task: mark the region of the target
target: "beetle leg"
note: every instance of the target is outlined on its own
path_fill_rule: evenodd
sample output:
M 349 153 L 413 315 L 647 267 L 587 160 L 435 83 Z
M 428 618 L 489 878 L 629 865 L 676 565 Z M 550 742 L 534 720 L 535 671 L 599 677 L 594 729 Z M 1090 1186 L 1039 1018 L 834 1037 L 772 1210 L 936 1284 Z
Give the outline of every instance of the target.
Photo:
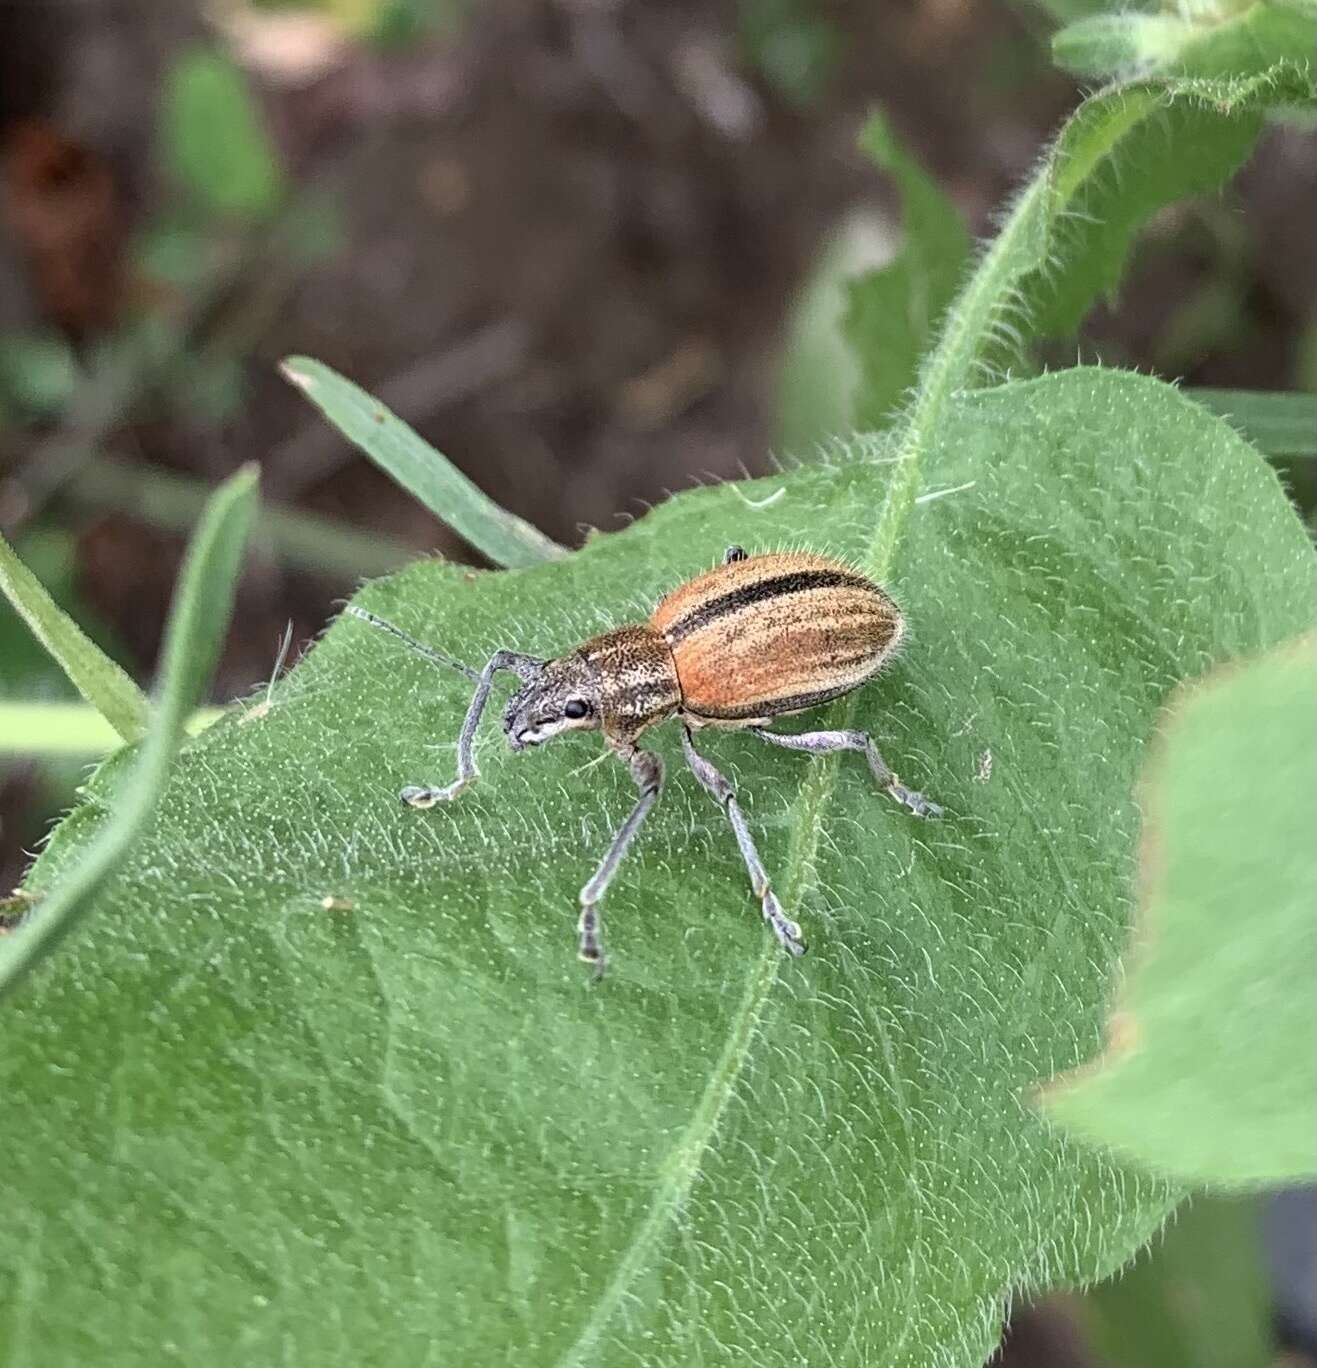
M 599 867 L 580 893 L 581 912 L 579 922 L 579 958 L 595 966 L 595 979 L 602 977 L 606 963 L 601 941 L 598 907 L 640 826 L 659 797 L 664 777 L 664 765 L 660 755 L 637 748 L 618 752 L 627 765 L 640 794 L 631 812 L 616 834 Z
M 753 733 L 765 741 L 778 746 L 817 755 L 840 751 L 857 751 L 865 754 L 874 777 L 882 789 L 918 817 L 936 818 L 943 815 L 942 807 L 923 795 L 905 787 L 887 765 L 870 736 L 858 730 L 832 730 L 792 734 L 777 734 L 762 728 L 752 728 Z
M 458 740 L 458 775 L 454 782 L 444 787 L 408 786 L 401 790 L 400 798 L 403 803 L 414 808 L 428 809 L 440 802 L 450 801 L 479 776 L 474 757 L 474 739 L 489 698 L 493 677 L 499 670 L 509 670 L 525 680 L 541 666 L 542 662 L 520 653 L 502 650 L 492 656 L 478 677 L 476 689 L 466 714 Z
M 799 925 L 786 917 L 772 889 L 731 784 L 712 764 L 695 749 L 690 728 L 683 731 L 683 749 L 687 762 L 700 783 L 724 810 L 733 829 L 755 896 L 760 899 L 764 918 L 772 928 L 783 948 L 793 955 L 802 955 L 806 948 Z

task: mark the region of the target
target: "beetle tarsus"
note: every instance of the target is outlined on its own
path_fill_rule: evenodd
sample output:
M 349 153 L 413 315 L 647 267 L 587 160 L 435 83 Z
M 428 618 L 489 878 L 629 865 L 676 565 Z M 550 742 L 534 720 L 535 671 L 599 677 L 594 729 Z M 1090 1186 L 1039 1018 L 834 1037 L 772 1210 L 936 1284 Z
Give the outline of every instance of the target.
M 806 953 L 807 947 L 802 937 L 802 930 L 798 923 L 786 917 L 776 896 L 771 889 L 766 887 L 761 895 L 764 919 L 768 922 L 783 949 L 794 957 L 798 957 Z
M 443 788 L 424 786 L 407 786 L 400 791 L 399 798 L 403 805 L 420 810 L 427 810 L 442 802 L 452 801 L 467 785 L 468 781 L 463 779 Z
M 937 819 L 943 815 L 944 808 L 921 793 L 906 788 L 893 776 L 887 790 L 893 799 L 905 807 L 915 816 L 928 819 Z
M 596 904 L 585 904 L 582 908 L 579 926 L 579 940 L 578 959 L 593 966 L 591 982 L 599 982 L 604 976 L 607 962 L 599 938 L 599 922 Z

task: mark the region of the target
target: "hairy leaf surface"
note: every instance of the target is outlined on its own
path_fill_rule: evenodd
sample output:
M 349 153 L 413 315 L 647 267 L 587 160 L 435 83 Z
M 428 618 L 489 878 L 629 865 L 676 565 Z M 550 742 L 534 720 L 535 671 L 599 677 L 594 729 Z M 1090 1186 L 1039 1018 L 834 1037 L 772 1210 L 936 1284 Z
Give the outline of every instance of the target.
M 360 602 L 473 664 L 504 644 L 546 655 L 629 617 L 736 541 L 753 549 L 805 544 L 849 557 L 893 587 L 913 622 L 910 646 L 881 681 L 816 718 L 872 728 L 903 778 L 947 805 L 941 824 L 919 823 L 876 793 L 857 756 L 811 762 L 737 735 L 702 737 L 703 750 L 735 778 L 785 906 L 806 925 L 811 955 L 789 962 L 764 930 L 722 815 L 680 766 L 674 735 L 654 737 L 671 762 L 669 790 L 604 905 L 612 975 L 592 990 L 573 954 L 577 892 L 634 795 L 627 777 L 582 737 L 514 758 L 491 733 L 481 745 L 484 780 L 454 805 L 423 815 L 397 805 L 400 785 L 448 776 L 469 685 L 347 618 L 277 687 L 265 715 L 216 725 L 182 755 L 155 823 L 77 946 L 33 978 L 5 1016 L 0 1358 L 8 1365 L 210 1360 L 555 1365 L 978 1365 L 993 1344 L 1007 1290 L 1091 1278 L 1119 1264 L 1159 1221 L 1176 1193 L 1064 1138 L 1027 1104 L 1029 1089 L 1094 1052 L 1125 931 L 1137 816 L 1132 790 L 1156 711 L 1175 682 L 1297 632 L 1311 620 L 1311 550 L 1271 470 L 1229 427 L 1152 379 L 1080 370 L 955 401 L 916 462 L 917 500 L 890 505 L 892 444 L 855 441 L 848 462 L 684 495 L 567 559 L 526 571 L 479 574 L 428 562 L 367 588 Z M 63 827 L 30 881 L 44 888 L 105 821 L 111 774 Z

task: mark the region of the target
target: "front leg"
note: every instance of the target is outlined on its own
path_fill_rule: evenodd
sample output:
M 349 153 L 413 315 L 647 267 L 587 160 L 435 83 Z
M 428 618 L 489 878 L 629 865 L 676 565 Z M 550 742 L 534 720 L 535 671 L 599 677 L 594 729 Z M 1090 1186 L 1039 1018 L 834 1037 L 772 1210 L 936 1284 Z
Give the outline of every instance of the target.
M 595 965 L 595 979 L 602 978 L 606 962 L 601 941 L 598 907 L 640 826 L 659 797 L 664 777 L 664 763 L 658 754 L 633 747 L 618 752 L 620 758 L 627 763 L 639 796 L 630 814 L 616 834 L 597 870 L 580 892 L 579 959 Z
M 802 955 L 806 948 L 799 925 L 786 916 L 771 886 L 731 784 L 710 762 L 695 749 L 691 733 L 688 727 L 683 733 L 683 748 L 688 764 L 703 787 L 724 810 L 731 825 L 755 895 L 760 900 L 764 918 L 770 925 L 783 948 L 793 955 Z
M 458 774 L 455 781 L 445 787 L 407 786 L 400 792 L 400 799 L 405 805 L 420 809 L 428 809 L 440 802 L 450 801 L 479 776 L 474 757 L 474 741 L 478 726 L 488 701 L 494 675 L 501 670 L 511 671 L 524 681 L 540 668 L 542 662 L 520 653 L 502 650 L 492 656 L 478 677 L 477 686 L 464 720 L 458 742 Z
M 856 730 L 831 730 L 793 734 L 779 734 L 757 727 L 750 730 L 762 740 L 781 747 L 813 754 L 824 754 L 839 751 L 858 751 L 865 754 L 873 774 L 880 787 L 892 797 L 919 817 L 935 818 L 943 816 L 942 807 L 919 793 L 905 787 L 885 762 L 869 734 Z

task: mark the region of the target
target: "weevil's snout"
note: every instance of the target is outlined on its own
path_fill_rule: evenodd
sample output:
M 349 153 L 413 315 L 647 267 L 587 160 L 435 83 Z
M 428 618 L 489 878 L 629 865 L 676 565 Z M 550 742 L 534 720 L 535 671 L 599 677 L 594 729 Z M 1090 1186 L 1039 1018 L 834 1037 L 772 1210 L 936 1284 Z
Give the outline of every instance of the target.
M 535 678 L 525 684 L 510 700 L 504 715 L 503 726 L 510 748 L 516 752 L 541 744 L 566 731 L 597 729 L 600 725 L 597 685 L 588 667 L 578 656 L 548 662 Z

